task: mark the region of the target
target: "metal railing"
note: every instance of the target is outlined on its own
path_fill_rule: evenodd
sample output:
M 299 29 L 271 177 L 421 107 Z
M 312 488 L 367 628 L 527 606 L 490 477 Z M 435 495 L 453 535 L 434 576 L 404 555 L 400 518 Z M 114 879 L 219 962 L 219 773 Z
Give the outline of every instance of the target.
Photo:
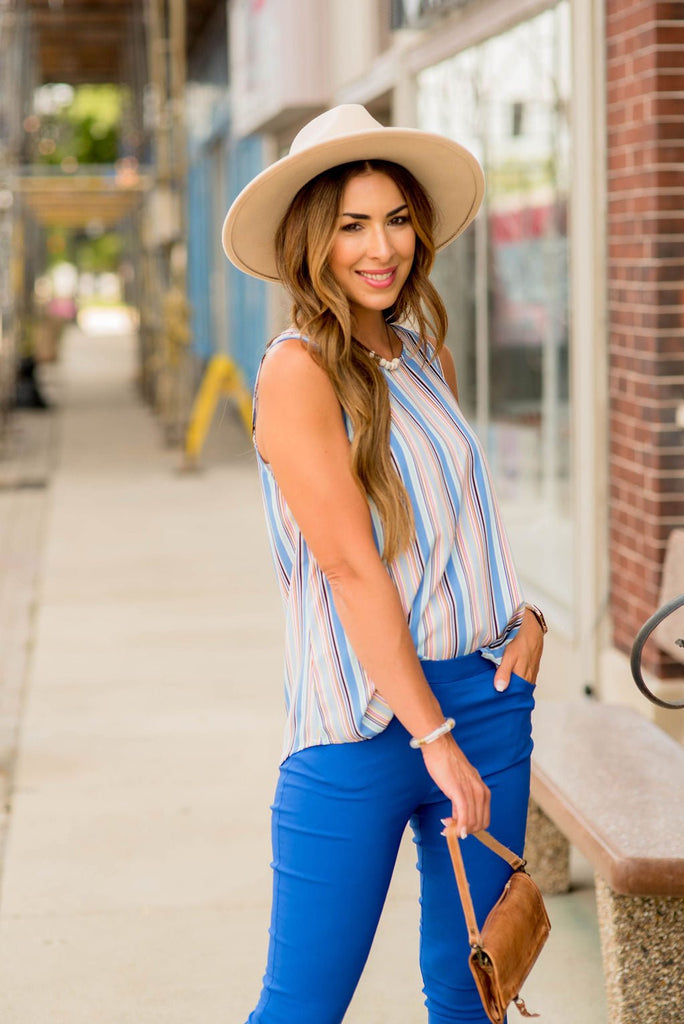
M 684 593 L 662 605 L 644 624 L 635 639 L 632 649 L 630 662 L 632 675 L 639 690 L 653 703 L 661 707 L 672 709 L 684 708 L 684 700 L 676 701 L 667 701 L 656 695 L 650 690 L 644 680 L 641 665 L 641 660 L 644 647 L 651 634 L 667 617 L 684 605 Z M 684 638 L 676 638 L 674 642 L 676 646 L 684 648 Z

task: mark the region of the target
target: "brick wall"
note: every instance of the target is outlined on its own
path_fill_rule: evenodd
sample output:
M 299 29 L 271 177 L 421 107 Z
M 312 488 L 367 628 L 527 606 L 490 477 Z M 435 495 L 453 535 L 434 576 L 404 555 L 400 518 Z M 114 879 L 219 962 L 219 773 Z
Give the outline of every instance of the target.
M 628 653 L 638 629 L 657 608 L 663 558 L 668 535 L 674 526 L 684 526 L 684 431 L 675 424 L 675 407 L 684 401 L 684 3 L 649 0 L 606 0 L 607 79 L 608 319 L 610 399 L 610 523 L 611 605 L 615 647 Z M 681 674 L 681 668 L 650 648 L 644 655 L 643 666 L 663 677 Z

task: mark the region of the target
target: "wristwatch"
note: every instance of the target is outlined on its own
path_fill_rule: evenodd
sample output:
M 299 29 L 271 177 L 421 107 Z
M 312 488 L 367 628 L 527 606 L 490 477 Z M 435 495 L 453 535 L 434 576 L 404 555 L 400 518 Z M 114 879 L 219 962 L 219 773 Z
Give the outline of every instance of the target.
M 543 613 L 539 607 L 534 604 L 525 601 L 524 607 L 530 610 L 538 622 L 544 636 L 548 631 L 548 627 Z

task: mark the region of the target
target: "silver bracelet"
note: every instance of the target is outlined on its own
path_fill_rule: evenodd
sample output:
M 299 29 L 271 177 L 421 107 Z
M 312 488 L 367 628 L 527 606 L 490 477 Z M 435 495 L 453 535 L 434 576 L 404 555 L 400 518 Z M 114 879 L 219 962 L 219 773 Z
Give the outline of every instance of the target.
M 431 732 L 420 738 L 412 738 L 409 744 L 411 748 L 416 749 L 429 744 L 453 730 L 456 724 L 454 718 L 447 718 L 443 723 Z

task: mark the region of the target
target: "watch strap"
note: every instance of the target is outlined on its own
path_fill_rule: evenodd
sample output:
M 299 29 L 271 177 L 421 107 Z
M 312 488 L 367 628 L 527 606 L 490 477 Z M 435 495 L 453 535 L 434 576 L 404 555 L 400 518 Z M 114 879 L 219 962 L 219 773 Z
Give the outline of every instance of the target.
M 524 607 L 532 613 L 538 622 L 543 634 L 548 633 L 548 626 L 542 611 L 539 607 L 532 603 L 525 602 Z

